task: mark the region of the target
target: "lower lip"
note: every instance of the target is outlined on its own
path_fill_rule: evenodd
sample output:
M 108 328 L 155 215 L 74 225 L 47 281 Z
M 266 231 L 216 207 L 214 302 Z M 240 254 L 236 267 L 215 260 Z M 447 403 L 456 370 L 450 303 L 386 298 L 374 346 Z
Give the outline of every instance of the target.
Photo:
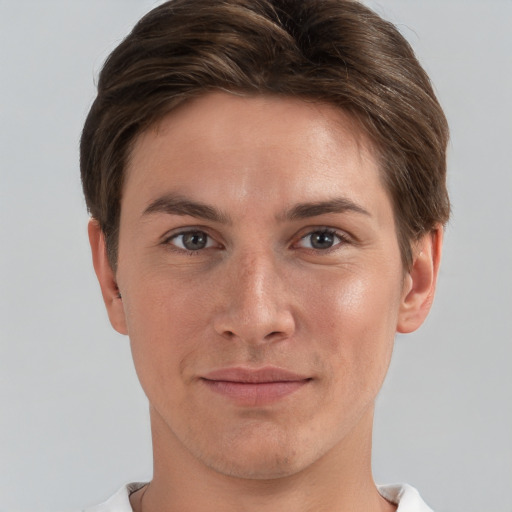
M 307 384 L 311 380 L 307 379 L 298 381 L 287 381 L 252 383 L 225 381 L 221 381 L 202 379 L 203 382 L 214 392 L 231 399 L 240 405 L 246 405 L 253 406 L 269 404 L 285 397 L 297 391 Z

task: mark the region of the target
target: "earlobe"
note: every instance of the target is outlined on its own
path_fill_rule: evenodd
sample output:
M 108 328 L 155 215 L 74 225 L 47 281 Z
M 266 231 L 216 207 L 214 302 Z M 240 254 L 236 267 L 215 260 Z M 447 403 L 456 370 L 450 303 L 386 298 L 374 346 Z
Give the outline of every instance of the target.
M 413 247 L 413 263 L 404 280 L 404 288 L 397 323 L 397 332 L 404 333 L 412 332 L 419 328 L 426 318 L 433 303 L 441 258 L 443 234 L 443 227 L 440 225 L 424 236 Z
M 97 220 L 91 219 L 88 226 L 88 232 L 92 255 L 94 269 L 99 282 L 102 294 L 110 321 L 115 330 L 122 334 L 128 334 L 126 323 L 124 308 L 121 295 L 118 288 L 114 273 L 108 260 L 105 239 L 104 235 Z

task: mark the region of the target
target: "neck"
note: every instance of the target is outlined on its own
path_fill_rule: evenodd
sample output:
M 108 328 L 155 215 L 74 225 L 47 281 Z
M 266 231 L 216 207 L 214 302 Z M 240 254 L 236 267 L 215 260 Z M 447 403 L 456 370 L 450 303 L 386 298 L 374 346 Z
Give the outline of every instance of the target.
M 216 510 L 227 512 L 276 512 L 274 510 L 300 512 L 346 511 L 361 512 L 392 512 L 397 508 L 379 495 L 371 474 L 371 446 L 373 409 L 366 412 L 359 423 L 346 438 L 309 466 L 291 474 L 269 479 L 254 479 L 233 477 L 210 468 L 191 454 L 176 438 L 159 415 L 152 409 L 151 416 L 154 458 L 154 477 L 149 485 L 131 497 L 132 506 L 135 512 L 175 512 L 183 510 L 190 512 L 211 512 L 213 503 Z

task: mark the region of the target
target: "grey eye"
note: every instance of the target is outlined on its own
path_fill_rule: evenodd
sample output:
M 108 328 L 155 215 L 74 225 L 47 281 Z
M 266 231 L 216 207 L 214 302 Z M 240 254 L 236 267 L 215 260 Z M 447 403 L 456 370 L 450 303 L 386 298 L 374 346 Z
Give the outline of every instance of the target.
M 181 233 L 172 238 L 172 243 L 182 249 L 189 251 L 197 251 L 209 247 L 211 243 L 207 234 L 201 231 L 191 231 L 189 232 Z
M 334 232 L 330 231 L 322 231 L 320 230 L 309 233 L 301 239 L 300 244 L 302 247 L 310 249 L 323 250 L 329 249 L 343 241 L 342 237 Z
M 331 233 L 325 232 L 315 232 L 310 235 L 310 242 L 312 247 L 316 249 L 326 249 L 332 247 L 335 242 L 335 235 Z

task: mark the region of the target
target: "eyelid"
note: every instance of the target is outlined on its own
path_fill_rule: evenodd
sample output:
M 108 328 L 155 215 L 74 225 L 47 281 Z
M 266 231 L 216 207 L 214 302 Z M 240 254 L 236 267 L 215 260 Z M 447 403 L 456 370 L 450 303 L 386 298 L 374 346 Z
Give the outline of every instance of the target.
M 211 230 L 204 226 L 183 226 L 167 232 L 161 239 L 159 245 L 168 246 L 170 249 L 180 253 L 192 253 L 196 254 L 206 249 L 210 249 L 216 247 L 221 249 L 223 245 L 218 241 L 218 237 L 211 234 Z M 191 250 L 177 246 L 171 242 L 180 236 L 196 232 L 204 233 L 208 239 L 209 243 L 211 241 L 215 244 L 211 245 L 207 244 L 203 249 Z
M 202 225 L 185 225 L 177 227 L 167 230 L 160 238 L 160 242 L 164 243 L 174 237 L 184 234 L 192 232 L 203 232 L 212 238 L 216 239 L 217 237 L 216 235 L 212 235 L 211 230 L 208 226 Z
M 224 244 L 218 240 L 221 238 L 217 233 L 212 233 L 209 227 L 201 225 L 191 225 L 172 229 L 162 236 L 159 245 L 165 245 L 179 253 L 191 253 L 198 254 L 206 249 L 217 248 L 223 248 Z M 300 248 L 318 253 L 327 253 L 347 244 L 353 244 L 358 241 L 351 234 L 344 230 L 324 225 L 309 226 L 300 230 L 298 234 L 293 237 L 292 247 Z M 212 243 L 201 249 L 193 250 L 189 250 L 180 247 L 172 243 L 173 240 L 182 235 L 195 232 L 203 232 Z M 330 248 L 322 249 L 303 247 L 299 246 L 300 242 L 309 236 L 318 232 L 331 234 L 340 240 Z
M 341 246 L 352 243 L 354 242 L 353 237 L 345 231 L 327 226 L 312 226 L 302 230 L 297 240 L 294 244 L 296 246 L 303 240 L 309 236 L 315 233 L 324 233 L 331 234 L 336 237 L 340 240 L 332 246 L 328 248 L 324 249 L 319 249 L 311 247 L 303 247 L 304 249 L 313 251 L 321 253 L 327 253 L 335 250 Z

